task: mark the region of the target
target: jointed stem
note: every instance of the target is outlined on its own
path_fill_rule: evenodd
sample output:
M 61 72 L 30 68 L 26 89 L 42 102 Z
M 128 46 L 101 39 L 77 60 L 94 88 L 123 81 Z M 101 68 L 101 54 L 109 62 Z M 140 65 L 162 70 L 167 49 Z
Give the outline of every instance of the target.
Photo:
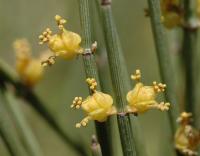
M 2 102 L 5 102 L 5 99 L 1 90 L 0 91 L 0 100 L 1 98 L 0 105 L 0 135 L 3 139 L 7 147 L 9 152 L 10 152 L 10 155 L 15 156 L 28 156 L 19 139 L 19 138 L 14 130 L 12 126 L 12 122 L 10 120 L 8 112 L 5 107 L 5 104 Z
M 142 148 L 138 146 L 137 151 L 135 146 L 141 145 L 139 139 L 140 136 L 134 131 L 134 136 L 133 133 L 131 123 L 129 115 L 125 115 L 125 109 L 127 104 L 126 99 L 126 94 L 130 88 L 130 85 L 127 71 L 120 44 L 116 28 L 112 17 L 111 2 L 110 0 L 103 0 L 101 4 L 102 4 L 102 12 L 103 24 L 104 34 L 106 41 L 106 45 L 108 57 L 108 62 L 110 67 L 112 83 L 113 83 L 113 87 L 116 99 L 116 103 L 118 111 L 121 112 L 117 117 L 122 147 L 123 152 L 124 156 L 133 156 L 140 155 L 139 152 L 140 153 L 138 149 Z M 137 130 L 137 120 L 134 120 L 134 124 L 135 125 Z M 145 149 L 142 151 L 145 153 Z M 135 144 L 136 141 L 136 145 Z
M 157 55 L 159 63 L 160 69 L 161 77 L 164 83 L 166 83 L 167 87 L 165 94 L 166 98 L 166 100 L 170 102 L 171 106 L 171 107 L 168 114 L 169 119 L 172 133 L 171 138 L 172 140 L 174 135 L 177 127 L 176 118 L 178 117 L 179 113 L 179 107 L 177 103 L 176 98 L 175 89 L 176 91 L 175 84 L 174 73 L 172 68 L 171 63 L 169 52 L 167 48 L 167 42 L 165 32 L 163 25 L 161 21 L 161 17 L 160 0 L 148 0 L 148 2 L 150 13 L 151 23 L 154 37 Z
M 83 44 L 83 48 L 85 49 L 85 53 L 82 58 L 83 58 L 84 67 L 86 75 L 86 78 L 92 77 L 93 78 L 97 81 L 99 88 L 96 89 L 101 90 L 99 80 L 98 72 L 94 56 L 92 53 L 91 47 L 92 43 L 92 39 L 90 13 L 90 8 L 91 0 L 79 0 L 80 12 L 81 24 L 82 28 Z M 109 123 L 103 122 L 104 123 L 95 122 L 97 136 L 101 147 L 102 149 L 102 154 L 103 156 L 107 156 L 111 155 L 111 144 L 109 138 L 109 133 L 108 129 Z
M 43 155 L 38 142 L 37 141 L 31 129 L 26 121 L 22 111 L 20 110 L 19 105 L 16 101 L 15 97 L 10 93 L 9 92 L 9 91 L 5 89 L 3 92 L 3 93 L 5 100 L 6 104 L 5 102 L 4 104 L 6 108 L 10 113 L 11 114 L 13 119 L 15 123 L 15 125 L 17 129 L 18 130 L 24 144 L 30 156 L 41 156 Z
M 195 66 L 197 62 L 197 28 L 193 29 L 185 28 L 183 28 L 183 34 L 184 32 L 182 48 L 183 52 L 183 56 L 185 71 L 186 81 L 185 83 L 186 87 L 185 98 L 186 96 L 185 105 L 185 110 L 188 112 L 192 112 L 195 119 L 196 112 L 195 114 L 195 105 L 197 104 L 196 99 L 196 75 L 197 71 L 195 70 L 196 68 Z M 192 13 L 193 13 L 191 6 L 191 0 L 184 0 L 185 19 L 185 23 L 190 26 L 191 24 L 191 20 L 193 17 Z

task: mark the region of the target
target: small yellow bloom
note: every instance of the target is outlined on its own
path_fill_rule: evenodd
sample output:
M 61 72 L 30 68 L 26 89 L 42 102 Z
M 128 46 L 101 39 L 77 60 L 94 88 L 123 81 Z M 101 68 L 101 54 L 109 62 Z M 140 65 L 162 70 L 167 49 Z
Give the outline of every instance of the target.
M 192 127 L 190 123 L 192 119 L 191 118 L 192 114 L 191 113 L 183 112 L 177 120 L 180 125 L 176 132 L 175 137 L 175 145 L 177 150 L 181 152 L 181 153 L 190 156 L 194 156 L 199 154 L 196 151 L 198 146 L 200 142 L 200 131 L 195 129 L 196 128 Z
M 58 15 L 56 15 L 55 18 L 57 24 L 60 32 L 58 34 L 52 35 L 52 31 L 48 28 L 39 36 L 40 42 L 40 44 L 47 43 L 51 51 L 55 53 L 54 58 L 55 61 L 55 57 L 60 56 L 65 59 L 71 59 L 78 55 L 83 53 L 83 50 L 80 45 L 81 43 L 81 37 L 76 33 L 69 31 L 64 28 L 64 24 L 66 23 L 66 20 L 62 19 L 62 17 Z M 45 66 L 52 63 L 47 60 L 46 62 L 43 62 Z
M 141 74 L 140 70 L 136 70 L 136 73 L 130 77 L 132 78 L 132 79 L 137 81 L 137 83 L 134 88 L 130 91 L 128 92 L 127 96 L 127 100 L 129 104 L 128 107 L 128 112 L 133 113 L 141 113 L 145 112 L 150 109 L 158 109 L 162 111 L 168 110 L 170 105 L 171 104 L 162 102 L 159 105 L 157 101 L 156 102 L 156 97 L 158 93 L 163 92 L 165 91 L 166 85 L 161 83 L 157 84 L 157 82 L 153 82 L 153 86 L 144 86 L 144 84 L 140 82 Z
M 18 39 L 20 40 L 16 40 L 13 45 L 16 53 L 16 69 L 19 74 L 19 75 L 25 84 L 30 87 L 34 85 L 42 78 L 43 74 L 43 68 L 41 65 L 41 58 L 35 59 L 37 58 L 32 58 L 31 54 L 31 50 L 29 42 L 25 39 Z
M 76 124 L 76 127 L 79 128 L 82 126 L 86 126 L 90 119 L 91 120 L 95 120 L 99 122 L 103 122 L 106 121 L 107 117 L 110 115 L 116 114 L 116 110 L 114 106 L 113 108 L 113 100 L 111 96 L 107 94 L 103 93 L 99 91 L 96 91 L 97 82 L 93 78 L 89 78 L 85 81 L 87 82 L 92 93 L 92 95 L 88 96 L 84 101 L 82 97 L 75 97 L 74 101 L 73 99 L 73 105 L 72 103 L 71 108 L 75 108 L 77 109 L 81 108 L 85 111 L 87 115 L 81 122 Z
M 182 23 L 183 17 L 183 12 L 181 8 L 181 5 L 180 0 L 161 0 L 161 5 L 162 17 L 162 21 L 165 26 L 170 29 L 180 25 Z

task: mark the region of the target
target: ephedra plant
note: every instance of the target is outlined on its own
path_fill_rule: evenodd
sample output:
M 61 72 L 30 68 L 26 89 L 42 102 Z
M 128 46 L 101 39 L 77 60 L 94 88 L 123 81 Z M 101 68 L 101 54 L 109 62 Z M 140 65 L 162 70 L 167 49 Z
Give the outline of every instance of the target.
M 40 146 L 18 104 L 19 98 L 24 99 L 55 131 L 77 155 L 110 156 L 114 155 L 115 145 L 117 139 L 112 137 L 113 130 L 119 132 L 119 138 L 123 156 L 143 156 L 152 155 L 147 150 L 144 137 L 139 129 L 140 124 L 138 117 L 143 115 L 153 109 L 159 110 L 161 112 L 167 112 L 169 129 L 165 132 L 170 132 L 171 148 L 169 153 L 174 153 L 174 155 L 193 156 L 198 155 L 198 147 L 200 140 L 200 134 L 198 120 L 198 100 L 198 94 L 199 88 L 197 87 L 198 77 L 198 46 L 197 48 L 200 8 L 200 4 L 199 0 L 147 0 L 148 6 L 144 13 L 144 18 L 150 19 L 154 43 L 162 82 L 153 81 L 149 86 L 142 82 L 144 78 L 140 69 L 134 69 L 130 78 L 127 70 L 126 63 L 117 28 L 113 16 L 111 0 L 78 0 L 79 10 L 81 29 L 81 34 L 68 29 L 68 21 L 59 15 L 55 15 L 55 22 L 57 26 L 55 33 L 48 27 L 39 36 L 39 44 L 47 47 L 49 49 L 41 53 L 39 57 L 32 57 L 30 45 L 26 39 L 19 39 L 15 41 L 13 45 L 16 52 L 16 68 L 14 71 L 5 61 L 0 60 L 1 97 L 0 110 L 0 135 L 4 142 L 10 154 L 14 156 L 40 156 L 44 155 Z M 84 128 L 93 121 L 95 125 L 96 134 L 91 137 L 91 147 L 88 151 L 81 142 L 76 141 L 65 131 L 65 127 L 59 123 L 58 119 L 50 112 L 47 106 L 42 102 L 33 89 L 39 82 L 46 70 L 51 70 L 51 67 L 56 63 L 58 58 L 68 61 L 78 61 L 82 60 L 85 74 L 82 78 L 87 81 L 88 89 L 87 98 L 77 94 L 70 104 L 67 104 L 67 109 L 81 109 L 86 115 L 79 121 L 74 121 L 74 129 L 79 129 L 78 133 L 85 133 L 80 130 Z M 180 52 L 180 57 L 185 83 L 184 102 L 180 103 L 177 94 L 176 73 L 173 64 L 166 33 L 172 30 L 182 34 L 183 41 L 175 41 L 181 45 Z M 109 78 L 102 74 L 97 57 L 103 53 L 107 56 L 105 61 L 108 65 L 110 73 L 111 84 L 113 92 L 109 92 L 105 87 L 107 85 L 103 78 Z M 101 40 L 94 33 L 95 26 L 92 21 L 94 12 L 98 14 L 98 18 L 99 24 L 105 44 L 105 50 L 99 50 L 98 40 Z M 114 125 L 110 117 L 116 117 L 117 121 L 117 126 Z M 160 94 L 164 94 L 164 99 L 157 98 Z M 131 79 L 134 80 L 134 85 L 132 85 Z M 10 113 L 12 121 L 8 118 Z M 16 127 L 17 133 L 12 127 Z M 141 131 L 145 133 L 146 129 Z M 74 111 L 74 114 L 79 113 Z

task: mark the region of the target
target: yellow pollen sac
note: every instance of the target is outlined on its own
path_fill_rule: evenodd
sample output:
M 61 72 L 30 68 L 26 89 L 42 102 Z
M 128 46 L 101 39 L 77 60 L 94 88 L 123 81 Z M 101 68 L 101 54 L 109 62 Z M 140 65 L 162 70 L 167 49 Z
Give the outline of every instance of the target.
M 78 34 L 71 31 L 69 31 L 64 28 L 64 24 L 66 23 L 66 20 L 62 19 L 62 17 L 56 14 L 55 19 L 59 29 L 59 33 L 52 35 L 52 31 L 48 28 L 39 36 L 40 42 L 39 42 L 40 44 L 47 43 L 49 48 L 55 55 L 54 55 L 55 57 L 60 56 L 65 59 L 67 60 L 71 59 L 75 57 L 79 54 L 82 54 L 83 52 L 83 47 L 82 49 L 80 45 L 81 43 L 81 38 Z M 47 63 L 48 65 L 48 61 L 47 59 Z
M 131 76 L 132 79 L 137 81 L 136 85 L 135 86 L 132 90 L 128 92 L 127 96 L 127 100 L 129 105 L 127 107 L 129 113 L 133 113 L 136 114 L 145 112 L 149 110 L 150 109 L 157 109 L 163 111 L 169 110 L 170 103 L 165 103 L 163 102 L 159 103 L 156 101 L 156 97 L 158 93 L 163 92 L 165 91 L 166 85 L 161 83 L 157 84 L 158 83 L 154 81 L 152 86 L 144 86 L 144 84 L 140 82 L 141 74 L 140 70 L 136 70 L 136 73 L 132 75 Z
M 183 11 L 182 11 L 183 9 L 181 8 L 181 4 L 180 0 L 161 0 L 161 7 L 162 17 L 162 21 L 165 27 L 169 29 L 171 29 L 182 24 L 183 18 Z
M 87 115 L 81 122 L 76 124 L 76 127 L 79 128 L 82 126 L 86 126 L 89 121 L 90 120 L 94 120 L 99 122 L 103 122 L 107 120 L 108 116 L 115 114 L 116 114 L 116 110 L 114 106 L 113 105 L 113 100 L 111 96 L 107 94 L 103 93 L 99 91 L 96 91 L 96 89 L 91 89 L 91 90 L 93 93 L 84 100 L 83 101 L 82 97 L 75 97 L 71 106 L 71 108 L 75 108 L 77 109 L 82 108 L 85 112 Z M 92 78 L 89 78 L 85 81 L 88 83 L 89 87 L 90 88 L 91 88 L 90 86 L 95 84 L 96 87 L 96 80 Z
M 192 115 L 191 113 L 183 112 L 177 120 L 178 124 L 179 122 L 179 127 L 176 132 L 175 135 L 175 146 L 177 150 L 181 153 L 185 155 L 192 156 L 196 156 L 198 155 L 197 151 L 196 151 L 199 145 L 200 141 L 200 131 L 194 128 L 191 124 L 192 119 Z
M 19 39 L 14 42 L 13 46 L 16 53 L 16 69 L 20 77 L 27 86 L 31 87 L 33 86 L 42 78 L 43 74 L 43 68 L 41 65 L 41 57 L 36 59 L 37 58 L 32 58 L 31 54 L 31 50 L 29 42 L 25 39 Z

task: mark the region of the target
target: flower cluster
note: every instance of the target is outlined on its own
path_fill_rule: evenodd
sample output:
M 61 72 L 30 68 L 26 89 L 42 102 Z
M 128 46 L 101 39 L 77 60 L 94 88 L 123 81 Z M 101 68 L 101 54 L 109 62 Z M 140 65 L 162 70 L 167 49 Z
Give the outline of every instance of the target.
M 176 149 L 182 153 L 183 154 L 190 156 L 195 156 L 199 154 L 196 151 L 198 146 L 200 142 L 200 131 L 195 129 L 191 124 L 192 119 L 192 115 L 191 113 L 183 112 L 177 120 L 177 121 L 180 125 L 176 132 L 175 137 L 175 143 Z
M 159 103 L 156 101 L 156 97 L 158 93 L 163 92 L 165 91 L 166 85 L 161 83 L 156 83 L 158 82 L 154 81 L 152 86 L 146 86 L 141 82 L 140 81 L 141 77 L 141 73 L 140 70 L 136 70 L 136 73 L 132 75 L 131 76 L 132 79 L 137 81 L 136 85 L 135 86 L 132 90 L 128 92 L 127 96 L 127 100 L 129 104 L 127 108 L 129 113 L 135 113 L 133 114 L 141 113 L 145 112 L 150 109 L 158 109 L 162 111 L 169 110 L 170 103 L 165 103 L 163 102 Z
M 96 90 L 97 84 L 96 80 L 93 78 L 89 78 L 85 81 L 87 82 L 92 93 L 90 96 L 88 96 L 84 101 L 82 97 L 75 97 L 71 106 L 71 108 L 75 108 L 77 109 L 81 108 L 85 111 L 87 115 L 81 122 L 76 124 L 76 127 L 79 128 L 82 126 L 86 126 L 90 119 L 91 120 L 95 120 L 99 122 L 103 122 L 106 121 L 107 117 L 111 115 L 116 114 L 116 109 L 113 105 L 113 98 L 109 95 L 102 92 Z
M 38 58 L 33 58 L 31 55 L 31 50 L 29 42 L 25 39 L 19 39 L 15 41 L 13 45 L 16 55 L 16 69 L 20 77 L 26 85 L 31 87 L 34 85 L 42 78 L 43 74 L 43 68 L 41 65 L 41 61 L 42 61 L 44 57 L 46 57 L 49 53 L 48 51 L 44 53 Z
M 42 65 L 45 66 L 54 64 L 57 56 L 60 56 L 66 59 L 70 59 L 80 54 L 84 55 L 93 54 L 97 47 L 97 42 L 93 43 L 90 48 L 86 49 L 81 48 L 80 45 L 81 41 L 81 37 L 77 34 L 73 32 L 69 31 L 64 28 L 64 25 L 67 21 L 58 15 L 56 15 L 55 19 L 59 29 L 59 33 L 52 35 L 52 31 L 48 28 L 39 36 L 40 44 L 47 43 L 52 52 L 54 52 L 54 55 L 49 57 L 48 59 L 42 62 Z M 116 108 L 113 105 L 113 98 L 109 95 L 99 91 L 97 91 L 97 81 L 93 78 L 87 78 L 86 81 L 89 87 L 91 95 L 89 95 L 85 100 L 81 97 L 75 97 L 71 106 L 71 108 L 79 109 L 81 108 L 85 111 L 87 115 L 81 122 L 76 124 L 77 129 L 82 126 L 86 126 L 90 120 L 94 120 L 100 122 L 104 122 L 109 116 L 117 113 L 121 114 L 121 112 L 117 112 Z M 140 70 L 136 70 L 135 74 L 130 77 L 137 82 L 136 86 L 132 90 L 128 92 L 127 97 L 128 104 L 126 113 L 132 113 L 136 114 L 145 112 L 150 109 L 158 109 L 162 111 L 168 110 L 170 105 L 169 103 L 163 103 L 165 102 L 157 103 L 156 98 L 157 94 L 165 91 L 166 85 L 161 83 L 153 82 L 153 86 L 144 86 L 144 84 L 140 82 L 141 74 Z
M 69 31 L 64 28 L 64 24 L 66 23 L 66 20 L 61 17 L 62 16 L 56 15 L 55 18 L 55 20 L 58 26 L 59 30 L 60 31 L 56 34 L 52 35 L 52 30 L 51 32 L 50 28 L 46 28 L 46 29 L 39 37 L 40 41 L 39 44 L 42 44 L 47 43 L 50 49 L 54 54 L 54 55 L 50 57 L 45 61 L 42 62 L 42 65 L 45 66 L 54 64 L 57 56 L 61 56 L 63 58 L 68 60 L 73 58 L 79 54 L 83 54 L 83 50 L 80 45 L 81 41 L 81 37 L 78 34 L 71 31 Z

